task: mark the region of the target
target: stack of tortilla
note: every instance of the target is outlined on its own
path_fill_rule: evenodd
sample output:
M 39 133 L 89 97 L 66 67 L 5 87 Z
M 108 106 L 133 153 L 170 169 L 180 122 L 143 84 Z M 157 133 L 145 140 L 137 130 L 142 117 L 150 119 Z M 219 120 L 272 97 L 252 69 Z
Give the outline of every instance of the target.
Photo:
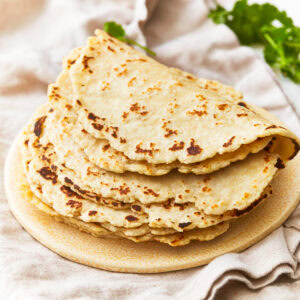
M 175 246 L 187 245 L 192 240 L 205 241 L 213 239 L 227 231 L 231 220 L 243 216 L 272 194 L 272 179 L 285 164 L 299 152 L 299 142 L 296 136 L 288 130 L 275 118 L 263 110 L 245 103 L 241 94 L 232 88 L 213 81 L 197 78 L 192 75 L 176 69 L 167 67 L 97 29 L 95 37 L 90 37 L 84 47 L 75 49 L 65 58 L 62 71 L 55 84 L 50 85 L 48 95 L 49 101 L 40 108 L 22 135 L 22 157 L 26 179 L 24 190 L 34 205 L 58 220 L 98 237 L 125 238 L 136 242 L 155 241 Z

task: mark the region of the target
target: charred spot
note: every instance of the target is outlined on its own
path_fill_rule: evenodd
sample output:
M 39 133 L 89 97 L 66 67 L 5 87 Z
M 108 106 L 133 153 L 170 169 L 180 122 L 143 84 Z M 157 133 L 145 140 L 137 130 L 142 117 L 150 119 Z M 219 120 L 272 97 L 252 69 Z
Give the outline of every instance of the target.
M 101 124 L 95 123 L 90 124 L 92 125 L 94 129 L 101 131 L 102 130 L 104 126 Z
M 117 133 L 118 131 L 118 127 L 111 127 L 112 131 L 113 131 L 111 135 L 112 137 L 117 138 L 118 137 Z
M 57 170 L 57 166 L 52 164 L 50 167 L 52 171 L 56 172 Z
M 73 181 L 67 177 L 64 178 L 65 183 L 73 185 Z
M 108 45 L 107 48 L 109 51 L 114 52 L 116 51 L 111 47 Z
M 182 150 L 184 147 L 185 143 L 182 141 L 178 143 L 175 141 L 174 145 L 170 148 L 169 149 L 169 150 L 174 151 Z
M 51 108 L 49 109 L 49 113 L 51 113 L 55 110 L 52 108 Z
M 24 141 L 24 143 L 27 147 L 28 145 L 29 139 L 28 139 Z
M 124 120 L 127 118 L 129 113 L 127 112 L 123 112 L 122 117 Z
M 111 188 L 112 192 L 114 190 L 119 191 L 120 195 L 126 195 L 130 192 L 130 188 L 125 186 L 125 185 L 121 186 L 117 187 L 119 188 Z
M 265 194 L 260 197 L 260 198 L 255 201 L 250 205 L 244 209 L 242 210 L 235 209 L 231 211 L 231 215 L 234 217 L 239 217 L 249 212 L 253 209 L 263 200 L 267 198 L 267 194 Z
M 124 138 L 120 138 L 120 143 L 126 143 L 126 139 Z
M 44 179 L 52 181 L 53 184 L 56 184 L 57 182 L 57 176 L 55 172 L 51 171 L 52 170 L 48 167 L 45 167 L 41 168 L 41 169 L 37 171 Z
M 293 159 L 297 154 L 299 152 L 300 148 L 300 146 L 296 140 L 292 139 L 292 141 L 294 145 L 294 153 L 287 159 L 289 160 Z
M 93 72 L 90 68 L 88 63 L 89 61 L 90 60 L 94 58 L 95 57 L 92 57 L 84 55 L 82 61 L 82 63 L 84 67 L 84 68 L 82 69 L 87 70 L 90 72 L 88 73 L 93 73 Z
M 141 148 L 141 142 L 140 144 L 136 146 L 136 148 L 135 152 L 138 153 L 142 153 L 149 154 L 151 157 L 153 154 L 153 150 L 151 149 L 145 149 Z
M 171 207 L 172 202 L 176 199 L 174 198 L 170 198 L 164 203 L 163 204 L 164 208 L 166 209 L 170 209 Z
M 207 111 L 206 110 L 200 111 L 202 110 L 195 110 L 187 112 L 188 114 L 193 115 L 198 115 L 200 117 L 203 115 L 207 115 Z
M 67 205 L 71 207 L 71 208 L 75 208 L 78 209 L 82 207 L 82 203 L 78 201 L 73 200 L 69 200 L 66 204 Z
M 218 109 L 222 111 L 226 109 L 228 106 L 228 104 L 220 104 L 219 106 L 218 104 Z
M 206 175 L 203 180 L 204 182 L 205 183 L 209 181 L 210 179 L 211 181 L 211 176 L 210 175 Z
M 138 218 L 132 215 L 129 215 L 125 217 L 126 220 L 130 222 L 135 221 L 139 220 L 138 219 Z
M 68 104 L 65 105 L 66 108 L 68 108 L 66 109 L 70 111 L 72 109 L 72 105 Z
M 95 121 L 98 119 L 99 119 L 99 117 L 92 113 L 89 113 L 88 115 L 88 119 Z
M 104 153 L 106 151 L 111 147 L 109 146 L 111 145 L 107 144 L 105 145 L 104 145 L 102 149 Z
M 177 135 L 177 130 L 173 130 L 168 128 L 166 128 L 167 133 L 163 136 L 166 137 L 168 137 L 174 134 L 175 135 Z
M 249 116 L 248 115 L 247 113 L 240 113 L 236 115 L 238 116 L 237 117 Z
M 139 212 L 142 210 L 141 207 L 142 206 L 136 205 L 132 205 L 131 208 L 136 211 Z
M 149 195 L 153 195 L 151 196 L 157 197 L 160 195 L 156 193 L 153 191 L 154 190 L 148 188 L 148 190 L 147 188 L 144 192 L 144 194 Z
M 48 161 L 46 162 L 50 163 L 50 159 L 48 158 L 43 154 L 41 158 L 43 161 Z
M 42 133 L 43 125 L 47 117 L 48 116 L 44 116 L 40 117 L 35 123 L 34 126 L 34 132 L 37 137 L 40 137 L 41 133 Z
M 177 225 L 181 228 L 183 228 L 187 227 L 193 223 L 191 222 L 186 222 L 184 223 L 179 223 L 179 225 Z
M 91 216 L 93 216 L 97 214 L 97 211 L 93 210 L 89 211 L 88 215 Z
M 223 147 L 230 147 L 228 146 L 232 145 L 232 143 L 235 138 L 235 136 L 232 136 L 227 142 L 223 144 Z
M 266 130 L 269 129 L 278 128 L 278 126 L 276 125 L 273 125 L 269 126 L 265 128 Z
M 81 101 L 77 99 L 76 102 L 79 106 L 83 106 L 82 105 Z
M 81 132 L 85 134 L 89 134 L 88 133 L 85 129 L 82 129 Z
M 188 154 L 191 155 L 196 155 L 201 153 L 202 152 L 202 148 L 200 148 L 200 146 L 195 144 L 195 140 L 193 139 L 191 139 L 190 145 L 187 149 Z
M 282 159 L 280 158 L 278 158 L 276 163 L 275 166 L 276 168 L 281 169 L 285 168 L 285 166 Z
M 60 189 L 63 193 L 69 197 L 75 197 L 79 199 L 83 199 L 83 197 L 82 196 L 78 194 L 69 187 L 64 185 L 63 184 L 60 188 Z
M 206 186 L 205 185 L 202 189 L 203 192 L 210 192 L 212 189 Z
M 185 205 L 184 204 L 174 203 L 174 207 L 178 207 L 179 209 L 179 210 L 183 211 L 185 209 Z
M 248 105 L 247 107 L 246 103 L 242 102 L 238 102 L 238 106 L 239 105 L 248 109 Z

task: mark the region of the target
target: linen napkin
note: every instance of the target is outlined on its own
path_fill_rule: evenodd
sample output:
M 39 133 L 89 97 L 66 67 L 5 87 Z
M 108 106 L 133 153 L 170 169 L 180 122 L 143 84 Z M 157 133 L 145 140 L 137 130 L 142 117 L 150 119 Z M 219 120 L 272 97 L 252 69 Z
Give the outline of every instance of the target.
M 83 44 L 87 36 L 91 35 L 96 28 L 102 28 L 105 21 L 114 20 L 123 25 L 130 37 L 148 46 L 157 53 L 156 59 L 165 64 L 183 69 L 198 76 L 219 80 L 243 91 L 246 101 L 262 106 L 278 116 L 292 130 L 300 136 L 300 125 L 299 118 L 289 100 L 283 92 L 270 68 L 249 48 L 240 46 L 234 34 L 226 26 L 213 24 L 207 17 L 209 3 L 203 0 L 143 0 L 87 1 L 33 0 L 2 0 L 0 4 L 0 215 L 0 299 L 157 299 L 245 299 L 250 298 L 265 299 L 296 299 L 299 294 L 300 260 L 300 206 L 286 223 L 260 242 L 239 254 L 230 253 L 217 258 L 206 266 L 168 273 L 143 275 L 114 273 L 95 269 L 68 261 L 45 248 L 25 232 L 10 213 L 3 190 L 3 168 L 6 155 L 13 139 L 33 113 L 36 107 L 47 100 L 46 95 L 47 85 L 55 80 L 61 69 L 61 59 L 71 49 Z

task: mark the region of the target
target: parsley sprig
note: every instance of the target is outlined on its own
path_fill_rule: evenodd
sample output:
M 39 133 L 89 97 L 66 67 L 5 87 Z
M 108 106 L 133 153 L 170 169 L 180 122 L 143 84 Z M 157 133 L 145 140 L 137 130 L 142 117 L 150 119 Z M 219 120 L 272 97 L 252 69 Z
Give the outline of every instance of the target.
M 113 21 L 109 21 L 111 22 L 106 22 L 104 25 L 104 31 L 105 31 L 110 35 L 116 38 L 121 41 L 129 44 L 134 45 L 142 49 L 152 56 L 156 56 L 156 53 L 151 50 L 148 48 L 140 44 L 133 40 L 127 38 L 126 35 L 124 28 L 119 24 Z
M 292 19 L 288 17 L 285 11 L 280 11 L 274 6 L 268 3 L 262 4 L 255 4 L 249 5 L 247 0 L 238 0 L 231 11 L 227 11 L 223 6 L 219 5 L 209 13 L 209 17 L 217 24 L 225 24 L 233 30 L 238 37 L 241 43 L 245 45 L 260 44 L 264 45 L 264 56 L 266 61 L 274 68 L 281 70 L 282 73 L 297 83 L 300 83 L 300 27 L 295 26 Z

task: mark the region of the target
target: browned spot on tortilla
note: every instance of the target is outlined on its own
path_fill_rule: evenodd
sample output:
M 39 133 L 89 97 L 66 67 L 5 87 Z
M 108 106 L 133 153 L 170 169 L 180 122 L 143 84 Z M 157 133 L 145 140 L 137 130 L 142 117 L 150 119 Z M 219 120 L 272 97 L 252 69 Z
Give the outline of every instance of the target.
M 73 181 L 67 177 L 64 178 L 65 183 L 73 185 Z
M 45 167 L 41 168 L 41 169 L 37 171 L 41 176 L 47 180 L 53 181 L 51 182 L 54 184 L 58 183 L 57 182 L 57 176 L 55 172 L 51 171 L 52 170 L 48 167 Z
M 269 155 L 266 155 L 264 158 L 264 160 L 266 163 L 270 161 L 270 159 Z
M 175 141 L 174 145 L 170 148 L 168 149 L 172 151 L 182 150 L 184 147 L 184 142 L 182 141 L 178 143 Z
M 294 151 L 293 154 L 287 159 L 289 160 L 293 159 L 297 154 L 299 152 L 300 148 L 300 146 L 296 140 L 292 139 L 292 143 L 293 142 L 295 149 L 294 147 Z
M 263 170 L 263 171 L 265 174 L 268 170 L 269 169 L 267 165 Z
M 245 104 L 247 103 L 241 102 L 240 102 L 237 104 L 243 107 L 247 108 L 249 107 Z
M 120 138 L 120 143 L 126 143 L 126 139 L 124 138 Z
M 95 121 L 98 119 L 99 119 L 99 117 L 92 113 L 89 113 L 88 115 L 88 119 Z
M 234 141 L 235 136 L 232 136 L 227 142 L 223 144 L 223 147 L 230 147 L 228 146 L 232 145 L 233 139 Z
M 205 185 L 202 189 L 203 192 L 210 192 L 212 189 L 206 186 Z
M 153 190 L 148 188 L 148 190 L 147 188 L 144 192 L 144 194 L 149 195 L 153 195 L 151 196 L 158 197 L 159 195 L 159 194 L 154 192 Z
M 88 133 L 85 129 L 82 129 L 81 132 L 85 134 L 89 134 Z
M 104 152 L 110 148 L 110 146 L 111 145 L 107 144 L 105 145 L 104 145 L 102 149 Z
M 133 205 L 131 206 L 133 210 L 140 212 L 141 210 L 141 206 L 137 205 Z
M 80 100 L 76 100 L 76 103 L 80 106 L 82 106 L 82 104 Z
M 240 113 L 236 115 L 239 117 L 248 116 L 248 114 L 246 113 Z
M 89 211 L 88 215 L 91 216 L 93 216 L 97 214 L 97 211 L 92 210 L 90 211 Z
M 173 130 L 168 128 L 166 128 L 167 133 L 163 136 L 166 137 L 168 137 L 174 134 L 175 135 L 177 135 L 177 130 Z
M 285 166 L 282 159 L 280 158 L 278 158 L 276 163 L 275 166 L 276 168 L 281 169 L 285 168 Z
M 193 139 L 191 139 L 190 145 L 187 149 L 188 154 L 191 155 L 196 155 L 201 153 L 202 152 L 202 148 L 198 145 L 195 144 L 195 140 Z
M 200 117 L 203 115 L 207 115 L 207 111 L 205 109 L 204 111 L 198 110 L 194 110 L 192 111 L 188 111 L 187 114 L 194 115 L 198 115 Z
M 93 59 L 95 57 L 86 56 L 84 55 L 82 59 L 82 63 L 84 67 L 83 69 L 86 70 L 90 71 L 89 72 L 89 73 L 93 73 L 93 72 L 90 68 L 88 64 L 89 60 Z
M 184 228 L 190 225 L 191 224 L 193 223 L 191 222 L 187 222 L 183 223 L 179 223 L 179 225 L 177 225 L 181 228 Z
M 78 201 L 73 200 L 69 200 L 66 204 L 67 205 L 71 207 L 71 208 L 75 208 L 78 209 L 82 207 L 82 203 Z
M 107 48 L 109 51 L 114 52 L 116 51 L 111 47 L 108 45 Z
M 27 147 L 28 145 L 29 139 L 28 139 L 24 141 L 24 143 Z
M 79 199 L 83 199 L 83 197 L 82 196 L 78 194 L 69 187 L 64 185 L 63 184 L 60 188 L 60 189 L 63 193 L 69 197 L 75 197 Z
M 93 128 L 99 131 L 101 131 L 102 130 L 104 126 L 101 124 L 96 123 L 92 123 L 90 124 L 94 127 Z
M 153 156 L 153 150 L 151 149 L 145 149 L 141 148 L 141 144 L 143 143 L 141 143 L 137 145 L 136 148 L 135 152 L 138 153 L 145 153 L 151 155 L 149 156 Z
M 139 220 L 138 219 L 138 218 L 132 215 L 129 215 L 124 218 L 130 222 Z
M 266 198 L 267 198 L 267 194 L 263 194 L 261 197 L 249 205 L 249 206 L 242 210 L 234 209 L 231 211 L 231 215 L 234 217 L 238 217 L 243 215 L 249 212 L 257 206 L 260 202 Z
M 116 190 L 114 191 L 119 191 L 120 195 L 125 195 L 129 193 L 130 192 L 130 188 L 128 186 L 123 185 L 121 186 L 117 187 L 119 188 L 111 188 L 111 191 Z
M 222 111 L 226 109 L 228 106 L 228 104 L 220 104 L 219 106 L 218 104 L 218 109 Z
M 271 125 L 265 128 L 266 130 L 269 129 L 277 128 L 279 126 L 275 125 Z
M 123 112 L 122 117 L 124 120 L 127 118 L 129 113 L 127 112 Z
M 41 133 L 42 133 L 43 125 L 47 117 L 48 116 L 44 116 L 40 117 L 35 123 L 34 126 L 34 130 L 33 130 L 36 136 L 39 137 L 40 137 Z
M 68 108 L 66 109 L 70 111 L 72 109 L 72 105 L 68 104 L 65 105 L 66 108 Z

